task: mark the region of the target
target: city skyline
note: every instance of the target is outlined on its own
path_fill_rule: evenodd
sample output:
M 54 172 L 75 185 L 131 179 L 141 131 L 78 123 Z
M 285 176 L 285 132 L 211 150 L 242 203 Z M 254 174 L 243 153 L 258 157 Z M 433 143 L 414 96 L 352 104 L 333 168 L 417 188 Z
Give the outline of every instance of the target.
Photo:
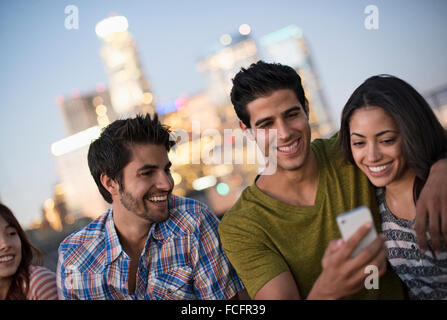
M 101 42 L 95 34 L 95 24 L 113 12 L 127 17 L 130 31 L 135 41 L 145 74 L 150 82 L 158 102 L 169 101 L 183 95 L 192 95 L 205 90 L 205 85 L 197 68 L 197 63 L 223 34 L 236 32 L 239 26 L 246 23 L 251 26 L 253 38 L 258 39 L 264 35 L 292 24 L 301 27 L 310 46 L 333 116 L 337 123 L 344 103 L 355 88 L 369 76 L 380 73 L 391 73 L 411 83 L 422 93 L 447 84 L 447 63 L 444 57 L 447 50 L 447 23 L 443 17 L 447 4 L 441 1 L 395 1 L 391 3 L 383 1 L 283 1 L 262 4 L 252 1 L 242 4 L 230 1 L 224 4 L 197 1 L 191 4 L 155 3 L 133 1 L 127 4 L 117 1 L 96 1 L 91 4 L 85 1 L 40 1 L 39 5 L 18 1 L 1 3 L 1 24 L 0 38 L 4 48 L 0 54 L 3 73 L 1 80 L 2 97 L 0 132 L 0 199 L 14 211 L 22 224 L 26 226 L 40 217 L 40 208 L 45 200 L 52 196 L 52 187 L 58 182 L 50 149 L 52 143 L 68 135 L 55 99 L 59 95 L 69 96 L 74 88 L 83 94 L 95 90 L 97 84 L 105 84 L 108 88 L 107 77 L 99 53 Z M 63 24 L 66 17 L 64 10 L 67 5 L 75 5 L 79 10 L 79 30 L 67 30 Z M 363 10 L 370 4 L 376 5 L 379 12 L 379 30 L 367 30 L 363 24 L 367 15 Z

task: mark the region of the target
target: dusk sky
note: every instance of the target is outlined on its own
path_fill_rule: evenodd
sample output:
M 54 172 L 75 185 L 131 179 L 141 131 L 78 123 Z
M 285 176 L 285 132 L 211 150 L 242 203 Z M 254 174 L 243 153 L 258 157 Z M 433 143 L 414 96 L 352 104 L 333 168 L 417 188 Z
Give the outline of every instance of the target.
M 145 74 L 150 82 L 157 102 L 169 101 L 185 94 L 190 96 L 204 90 L 203 78 L 197 69 L 197 63 L 222 34 L 237 32 L 239 26 L 245 23 L 251 26 L 253 39 L 257 40 L 264 35 L 293 24 L 301 28 L 311 50 L 314 62 L 334 119 L 338 122 L 341 109 L 352 91 L 369 76 L 381 73 L 393 74 L 407 81 L 423 94 L 447 84 L 447 0 L 376 0 L 249 1 L 183 1 L 101 0 L 89 1 L 41 0 L 37 1 L 15 0 L 0 0 L 0 60 L 1 66 L 0 89 L 0 200 L 12 209 L 24 227 L 39 219 L 43 202 L 52 195 L 52 189 L 58 180 L 50 148 L 51 144 L 67 136 L 62 117 L 54 98 L 58 95 L 68 96 L 75 87 L 83 94 L 95 90 L 96 84 L 108 82 L 99 53 L 101 41 L 95 34 L 95 24 L 113 13 L 126 16 L 129 23 L 129 31 L 135 40 Z M 365 9 L 369 5 L 376 5 L 379 11 L 379 30 L 367 30 L 364 25 Z M 67 15 L 63 12 L 69 4 L 79 8 L 79 30 L 67 30 L 63 24 Z

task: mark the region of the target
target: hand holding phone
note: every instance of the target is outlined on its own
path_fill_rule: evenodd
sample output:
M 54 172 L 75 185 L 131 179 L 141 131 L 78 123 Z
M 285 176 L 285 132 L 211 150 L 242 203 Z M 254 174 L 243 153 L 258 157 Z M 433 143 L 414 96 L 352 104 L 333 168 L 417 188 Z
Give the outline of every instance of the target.
M 370 244 L 377 238 L 377 234 L 376 230 L 374 226 L 374 222 L 369 208 L 365 206 L 362 206 L 337 216 L 336 220 L 342 237 L 345 242 L 363 225 L 369 222 L 372 224 L 372 227 L 368 233 L 361 241 L 357 247 L 350 256 L 355 257 L 366 247 Z
M 364 289 L 365 271 L 366 266 L 374 265 L 378 267 L 380 276 L 386 272 L 386 250 L 383 239 L 379 238 L 375 229 L 372 217 L 370 211 L 367 207 L 363 206 L 340 215 L 336 218 L 343 240 L 339 239 L 331 240 L 322 259 L 322 272 L 314 284 L 313 288 L 309 294 L 308 299 L 339 299 L 354 294 Z M 364 225 L 370 223 L 369 227 Z M 366 246 L 368 250 L 363 250 Z

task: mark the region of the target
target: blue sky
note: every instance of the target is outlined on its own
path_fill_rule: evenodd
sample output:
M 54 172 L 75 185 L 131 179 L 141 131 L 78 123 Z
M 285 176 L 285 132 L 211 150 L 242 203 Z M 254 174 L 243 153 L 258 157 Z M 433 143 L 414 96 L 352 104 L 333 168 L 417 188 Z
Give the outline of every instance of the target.
M 196 66 L 197 61 L 223 34 L 236 32 L 240 24 L 250 24 L 255 39 L 291 24 L 299 26 L 308 42 L 334 118 L 338 121 L 341 109 L 352 91 L 369 76 L 380 73 L 390 73 L 405 79 L 423 93 L 447 83 L 447 18 L 447 0 L 410 0 L 376 1 L 372 0 L 252 1 L 174 1 L 104 0 L 86 1 L 43 0 L 37 1 L 15 0 L 0 0 L 0 62 L 1 66 L 0 89 L 0 199 L 15 212 L 20 222 L 25 226 L 40 217 L 40 208 L 45 199 L 52 196 L 52 187 L 58 181 L 50 148 L 51 144 L 67 135 L 54 97 L 60 94 L 67 96 L 74 87 L 85 93 L 94 90 L 97 83 L 108 83 L 99 54 L 100 42 L 94 31 L 96 23 L 113 12 L 126 16 L 129 22 L 129 29 L 136 41 L 144 71 L 151 83 L 158 101 L 166 101 L 184 94 L 193 94 L 203 90 L 204 84 Z M 379 30 L 368 30 L 364 28 L 365 7 L 372 4 L 379 8 Z M 64 26 L 65 15 L 64 10 L 67 5 L 76 5 L 79 10 L 79 30 L 67 30 Z

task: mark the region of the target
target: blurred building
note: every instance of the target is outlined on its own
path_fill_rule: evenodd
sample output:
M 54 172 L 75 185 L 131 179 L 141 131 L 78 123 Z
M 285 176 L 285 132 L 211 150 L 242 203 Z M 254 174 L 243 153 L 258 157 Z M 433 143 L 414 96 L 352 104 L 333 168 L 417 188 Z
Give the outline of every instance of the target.
M 57 174 L 59 178 L 59 194 L 64 194 L 64 200 L 66 208 L 71 217 L 77 218 L 86 216 L 94 218 L 106 210 L 107 205 L 100 195 L 94 182 L 89 170 L 87 160 L 88 148 L 91 141 L 99 137 L 101 129 L 118 118 L 119 114 L 116 113 L 112 105 L 109 93 L 102 84 L 97 84 L 96 91 L 81 95 L 78 91 L 73 91 L 68 99 L 61 96 L 57 98 L 69 136 L 56 142 L 51 145 L 51 151 L 55 159 L 55 165 Z M 48 210 L 45 212 L 52 212 Z
M 76 90 L 72 91 L 72 96 L 66 99 L 60 95 L 57 99 L 64 121 L 64 123 L 69 135 L 73 135 L 89 128 L 98 125 L 102 127 L 117 119 L 117 115 L 112 106 L 110 98 L 109 91 L 105 90 L 99 84 L 97 90 L 98 91 L 82 95 Z
M 258 166 L 247 159 L 248 140 L 243 146 L 234 142 L 243 138 L 242 133 L 233 134 L 238 126 L 238 121 L 229 97 L 232 85 L 232 79 L 241 67 L 247 67 L 260 59 L 286 64 L 296 69 L 302 78 L 303 84 L 310 107 L 310 123 L 312 128 L 313 138 L 329 135 L 335 130 L 315 68 L 312 61 L 310 52 L 299 28 L 291 26 L 266 35 L 260 39 L 260 49 L 251 37 L 249 25 L 241 25 L 238 34 L 225 34 L 220 37 L 220 43 L 212 47 L 206 55 L 198 63 L 198 70 L 203 74 L 207 90 L 192 97 L 180 108 L 163 108 L 164 112 L 157 107 L 157 113 L 164 113 L 164 122 L 173 128 L 187 130 L 188 142 L 178 145 L 172 153 L 173 174 L 177 192 L 206 202 L 217 215 L 222 214 L 232 206 L 244 188 L 251 183 L 258 172 Z M 207 154 L 221 156 L 221 152 L 230 145 L 234 153 L 233 161 L 229 163 L 222 161 L 211 164 L 204 163 L 203 155 Z M 245 162 L 237 165 L 235 160 L 241 154 Z
M 148 82 L 144 75 L 133 38 L 128 31 L 128 20 L 123 16 L 112 16 L 101 21 L 97 24 L 95 30 L 98 37 L 102 39 L 102 47 L 100 53 L 102 59 L 109 79 L 109 87 L 112 105 L 116 113 L 122 116 L 126 116 L 133 115 L 140 112 L 154 113 L 154 99 Z
M 110 206 L 102 199 L 90 174 L 87 163 L 88 144 L 99 135 L 101 127 L 119 117 L 128 117 L 140 112 L 158 113 L 162 121 L 175 130 L 182 130 L 183 137 L 170 153 L 176 194 L 192 197 L 207 203 L 216 214 L 221 215 L 232 206 L 246 186 L 252 183 L 259 169 L 255 162 L 248 160 L 250 144 L 239 129 L 238 121 L 229 97 L 232 84 L 231 80 L 241 67 L 247 67 L 261 58 L 290 65 L 301 75 L 311 111 L 310 120 L 314 138 L 329 135 L 334 129 L 319 81 L 307 46 L 299 29 L 292 26 L 262 37 L 260 50 L 250 35 L 251 31 L 248 25 L 240 26 L 239 33 L 221 35 L 218 44 L 212 47 L 197 63 L 198 70 L 202 73 L 206 84 L 205 90 L 190 96 L 182 96 L 170 101 L 157 103 L 141 68 L 135 44 L 129 32 L 126 18 L 114 16 L 97 23 L 96 33 L 102 40 L 101 54 L 109 80 L 109 99 L 106 91 L 102 92 L 101 102 L 96 94 L 73 97 L 62 104 L 64 117 L 71 135 L 52 145 L 52 151 L 56 158 L 56 165 L 68 212 L 79 216 L 86 215 L 94 218 Z M 98 116 L 107 109 L 107 121 L 100 122 Z M 224 157 L 225 150 L 230 150 L 230 159 Z
M 425 94 L 426 99 L 433 109 L 439 120 L 445 129 L 447 130 L 447 85 L 440 87 L 435 89 Z
M 236 138 L 231 133 L 239 134 L 240 139 L 243 133 L 239 130 L 234 131 L 237 121 L 232 106 L 229 102 L 217 106 L 213 104 L 207 93 L 201 93 L 183 101 L 175 111 L 170 108 L 157 108 L 157 113 L 163 113 L 164 109 L 170 111 L 162 115 L 163 122 L 174 130 L 181 130 L 185 136 L 178 140 L 178 143 L 169 154 L 172 165 L 171 173 L 173 177 L 175 186 L 174 194 L 190 197 L 208 204 L 212 211 L 220 216 L 231 207 L 238 198 L 244 187 L 252 182 L 257 172 L 258 167 L 255 163 L 249 164 L 245 161 L 241 161 L 241 164 L 235 164 L 233 160 L 225 162 L 224 155 L 226 147 L 233 154 L 232 159 L 240 156 L 246 160 L 244 147 L 240 148 L 234 143 Z M 231 131 L 226 133 L 226 129 Z
M 303 36 L 301 29 L 296 26 L 292 25 L 287 27 L 265 35 L 260 40 L 262 56 L 266 61 L 281 63 L 292 67 L 296 70 L 302 79 L 302 83 L 309 103 L 310 111 L 310 123 L 312 131 L 312 139 L 322 137 L 326 137 L 334 132 L 336 128 L 330 114 L 323 90 L 316 71 L 309 48 Z
M 66 205 L 68 212 L 76 218 L 83 216 L 94 218 L 101 214 L 108 208 L 108 204 L 104 201 L 90 173 L 87 160 L 88 149 L 91 141 L 99 137 L 100 133 L 100 128 L 95 126 L 68 137 L 52 144 L 51 150 L 55 158 L 55 163 L 57 172 L 60 182 L 60 187 L 63 191 Z
M 217 215 L 221 215 L 232 206 L 239 196 L 245 186 L 251 183 L 258 170 L 256 164 L 247 164 L 247 160 L 236 165 L 233 160 L 225 161 L 224 156 L 225 149 L 229 149 L 232 154 L 231 160 L 240 156 L 245 159 L 246 147 L 235 143 L 235 139 L 243 139 L 242 133 L 238 128 L 238 121 L 229 98 L 232 85 L 231 80 L 241 67 L 246 67 L 259 60 L 256 44 L 250 35 L 250 29 L 249 25 L 242 25 L 238 33 L 221 35 L 219 43 L 210 48 L 197 65 L 204 78 L 206 86 L 205 91 L 197 94 L 187 100 L 181 108 L 165 115 L 163 121 L 174 129 L 181 129 L 187 132 L 188 142 L 178 144 L 171 154 L 171 161 L 173 165 L 173 175 L 176 186 L 174 192 L 206 202 Z M 239 132 L 230 132 L 235 129 Z M 157 107 L 157 112 L 162 111 Z
M 250 36 L 249 31 L 242 34 L 225 34 L 221 36 L 220 43 L 211 48 L 209 52 L 198 64 L 198 70 L 203 74 L 206 86 L 206 92 L 212 105 L 216 106 L 228 103 L 232 84 L 231 80 L 241 67 L 247 67 L 251 64 L 259 60 L 257 53 L 257 48 L 255 42 Z

